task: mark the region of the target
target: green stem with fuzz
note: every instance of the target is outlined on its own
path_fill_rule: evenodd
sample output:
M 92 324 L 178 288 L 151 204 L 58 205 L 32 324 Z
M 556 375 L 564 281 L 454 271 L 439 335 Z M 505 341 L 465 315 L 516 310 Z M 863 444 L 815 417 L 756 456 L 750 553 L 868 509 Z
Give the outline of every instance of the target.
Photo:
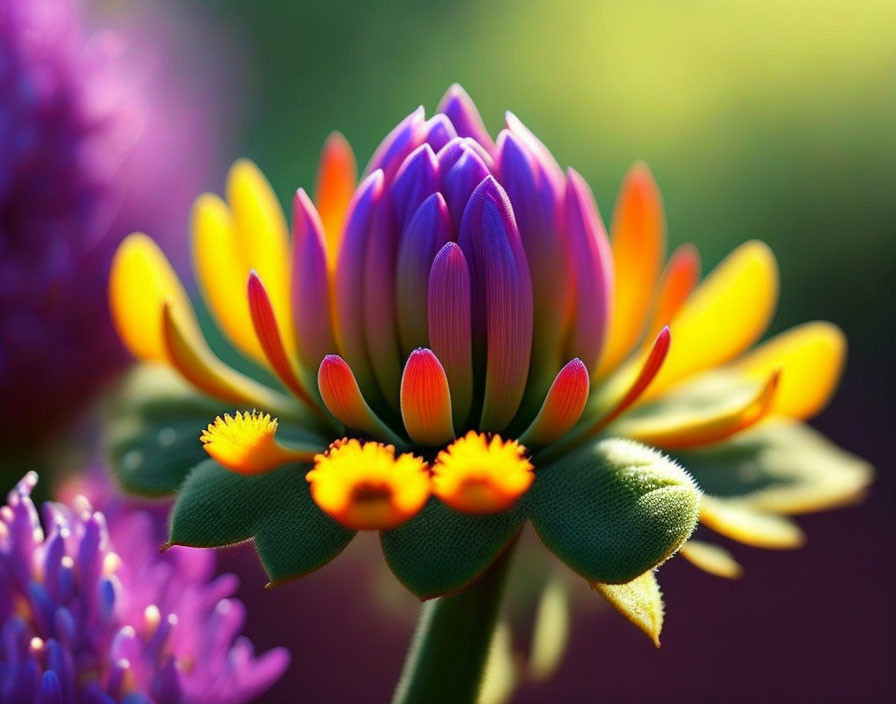
M 456 594 L 431 600 L 423 605 L 393 700 L 391 704 L 476 704 L 481 686 L 485 666 L 516 541 L 514 541 L 480 577 Z

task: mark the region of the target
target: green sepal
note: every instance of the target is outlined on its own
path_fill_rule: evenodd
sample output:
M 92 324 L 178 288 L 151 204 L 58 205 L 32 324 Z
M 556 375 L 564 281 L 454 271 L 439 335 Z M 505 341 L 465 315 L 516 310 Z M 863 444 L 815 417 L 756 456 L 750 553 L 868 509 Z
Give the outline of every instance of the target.
M 157 365 L 140 365 L 130 374 L 108 410 L 109 419 L 105 441 L 108 459 L 118 482 L 125 491 L 144 496 L 157 497 L 175 494 L 192 468 L 208 457 L 199 440 L 200 433 L 217 414 L 230 410 L 217 401 L 194 392 L 168 370 Z
M 866 461 L 839 448 L 805 424 L 781 419 L 765 422 L 755 428 L 739 434 L 726 443 L 686 452 L 676 452 L 674 456 L 690 470 L 706 492 L 714 496 L 737 500 L 743 505 L 759 511 L 793 514 L 824 510 L 857 501 L 873 478 L 873 470 Z
M 474 580 L 502 553 L 522 528 L 526 518 L 525 496 L 511 508 L 499 513 L 483 515 L 469 515 L 455 510 L 431 496 L 429 501 L 419 513 L 403 525 L 381 534 L 381 544 L 387 564 L 401 583 L 416 596 L 424 600 L 456 592 Z
M 292 463 L 261 475 L 245 476 L 230 471 L 208 458 L 191 471 L 180 492 L 171 514 L 170 543 L 195 547 L 220 547 L 253 539 L 261 561 L 273 585 L 311 572 L 325 565 L 343 550 L 355 534 L 335 522 L 314 503 L 305 477 L 309 466 Z
M 691 534 L 698 520 L 700 492 L 687 472 L 656 450 L 628 440 L 608 439 L 589 445 L 547 467 L 538 470 L 529 497 L 532 524 L 543 543 L 571 568 L 591 582 L 618 584 L 626 583 L 669 558 Z

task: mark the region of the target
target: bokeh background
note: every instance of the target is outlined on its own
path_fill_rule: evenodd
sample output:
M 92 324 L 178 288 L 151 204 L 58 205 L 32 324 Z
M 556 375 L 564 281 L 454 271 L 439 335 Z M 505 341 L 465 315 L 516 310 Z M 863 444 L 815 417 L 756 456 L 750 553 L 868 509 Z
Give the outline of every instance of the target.
M 345 133 L 363 163 L 384 133 L 421 102 L 430 110 L 450 83 L 460 82 L 477 102 L 488 126 L 497 133 L 505 109 L 513 109 L 551 148 L 561 163 L 573 165 L 590 181 L 606 219 L 625 169 L 639 157 L 652 167 L 664 195 L 670 244 L 696 243 L 707 271 L 740 242 L 756 237 L 766 240 L 778 255 L 782 276 L 782 297 L 772 332 L 815 317 L 835 321 L 845 329 L 851 343 L 847 374 L 833 405 L 814 422 L 837 443 L 873 461 L 879 478 L 862 506 L 799 519 L 810 537 L 805 550 L 778 553 L 734 547 L 747 572 L 737 583 L 712 578 L 675 559 L 660 571 L 668 613 L 661 651 L 614 613 L 586 606 L 576 610 L 568 655 L 553 680 L 523 686 L 515 702 L 763 701 L 891 701 L 896 694 L 896 482 L 890 445 L 894 428 L 894 288 L 896 253 L 896 2 L 831 0 L 623 1 L 574 0 L 410 1 L 183 0 L 178 4 L 208 19 L 207 31 L 218 37 L 207 70 L 219 81 L 224 60 L 237 104 L 220 108 L 239 120 L 218 161 L 248 155 L 266 172 L 285 204 L 296 187 L 312 185 L 320 146 L 331 129 Z M 387 702 L 399 671 L 416 606 L 393 595 L 376 565 L 376 542 L 354 545 L 355 560 L 338 560 L 319 573 L 270 593 L 262 591 L 264 576 L 244 550 L 225 553 L 222 565 L 243 575 L 242 598 L 252 605 L 247 631 L 259 650 L 287 644 L 293 652 L 293 666 L 261 702 Z M 223 170 L 208 183 L 221 188 Z

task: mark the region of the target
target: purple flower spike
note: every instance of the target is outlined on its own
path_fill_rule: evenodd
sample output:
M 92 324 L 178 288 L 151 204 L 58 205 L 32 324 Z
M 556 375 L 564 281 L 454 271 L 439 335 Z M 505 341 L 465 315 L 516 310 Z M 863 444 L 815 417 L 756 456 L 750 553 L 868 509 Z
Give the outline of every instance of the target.
M 412 152 L 406 159 L 398 171 L 390 187 L 390 200 L 394 210 L 397 228 L 400 232 L 423 201 L 438 190 L 439 180 L 439 166 L 435 153 L 429 144 L 423 144 Z
M 213 579 L 214 556 L 209 552 L 177 547 L 158 555 L 158 521 L 145 512 L 121 505 L 110 505 L 110 523 L 81 496 L 72 505 L 45 504 L 43 527 L 30 496 L 38 478 L 31 472 L 14 488 L 0 514 L 0 702 L 72 704 L 117 702 L 157 704 L 237 704 L 254 701 L 284 672 L 290 658 L 284 649 L 276 649 L 256 658 L 248 641 L 238 635 L 246 618 L 243 604 L 230 597 L 238 585 L 234 576 L 226 575 Z
M 485 430 L 500 431 L 510 423 L 519 406 L 525 387 L 531 353 L 533 318 L 532 287 L 528 267 L 508 196 L 491 175 L 479 185 L 471 196 L 460 227 L 459 243 L 470 263 L 471 274 L 474 338 L 481 338 L 483 330 L 486 344 L 486 360 L 484 397 L 480 427 Z
M 450 119 L 456 130 L 458 135 L 474 139 L 490 153 L 494 152 L 495 146 L 472 99 L 459 84 L 453 84 L 444 95 L 437 108 L 437 112 L 444 113 Z
M 457 138 L 458 136 L 454 126 L 446 115 L 439 113 L 430 118 L 424 125 L 424 134 L 423 141 L 431 146 L 436 153 L 452 140 Z
M 475 151 L 464 144 L 460 149 L 460 153 L 452 166 L 442 177 L 442 191 L 445 196 L 453 222 L 460 223 L 472 193 L 483 180 L 490 175 L 489 169 Z

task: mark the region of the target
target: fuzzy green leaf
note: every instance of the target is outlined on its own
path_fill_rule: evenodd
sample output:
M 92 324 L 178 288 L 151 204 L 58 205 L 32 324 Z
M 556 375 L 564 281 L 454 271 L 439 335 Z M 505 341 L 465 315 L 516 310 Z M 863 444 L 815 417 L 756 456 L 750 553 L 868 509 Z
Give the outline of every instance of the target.
M 308 465 L 289 464 L 262 475 L 246 476 L 228 471 L 209 458 L 200 464 L 190 473 L 179 494 L 171 515 L 171 543 L 197 547 L 220 547 L 253 538 L 263 566 L 274 584 L 303 575 L 324 565 L 341 552 L 354 535 L 322 512 L 313 501 L 305 476 Z
M 805 424 L 790 421 L 776 420 L 766 422 L 753 429 L 738 435 L 726 443 L 692 451 L 675 453 L 677 459 L 692 472 L 702 488 L 713 496 L 737 500 L 739 504 L 758 511 L 793 514 L 823 510 L 854 501 L 860 498 L 873 477 L 873 470 L 865 461 L 840 449 Z
M 388 565 L 405 587 L 421 599 L 427 599 L 455 592 L 470 582 L 489 566 L 521 529 L 525 520 L 524 497 L 513 508 L 500 513 L 485 515 L 470 515 L 459 512 L 432 497 L 420 513 L 401 526 L 381 534 L 383 552 Z
M 546 546 L 575 571 L 591 582 L 625 583 L 663 562 L 690 536 L 698 519 L 699 491 L 688 474 L 675 463 L 657 451 L 629 440 L 607 439 L 590 445 L 538 471 L 535 483 L 529 493 L 532 524 Z
M 660 634 L 662 629 L 664 613 L 664 605 L 660 588 L 653 572 L 649 571 L 626 584 L 609 584 L 595 583 L 591 585 L 605 600 L 634 625 L 640 629 L 649 637 L 656 647 L 660 647 Z
M 106 445 L 109 460 L 119 483 L 126 491 L 144 496 L 165 496 L 175 493 L 190 470 L 207 457 L 198 438 L 202 429 L 218 414 L 225 410 L 220 403 L 192 391 L 167 369 L 153 365 L 141 365 L 130 374 L 110 409 Z

